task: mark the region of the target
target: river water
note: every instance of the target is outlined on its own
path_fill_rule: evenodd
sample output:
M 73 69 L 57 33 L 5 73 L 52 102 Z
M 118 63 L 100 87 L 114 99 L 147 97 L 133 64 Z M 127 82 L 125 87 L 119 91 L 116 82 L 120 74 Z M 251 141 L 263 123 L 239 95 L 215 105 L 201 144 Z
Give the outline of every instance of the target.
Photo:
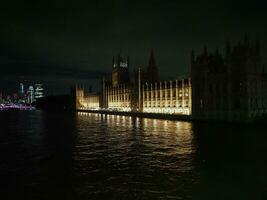
M 267 126 L 261 125 L 249 125 L 181 122 L 164 120 L 135 118 L 131 117 L 107 115 L 78 113 L 74 114 L 66 113 L 52 113 L 40 111 L 2 111 L 0 115 L 0 179 L 1 187 L 0 191 L 1 199 L 27 199 L 31 200 L 48 199 L 153 199 L 253 199 L 267 199 Z

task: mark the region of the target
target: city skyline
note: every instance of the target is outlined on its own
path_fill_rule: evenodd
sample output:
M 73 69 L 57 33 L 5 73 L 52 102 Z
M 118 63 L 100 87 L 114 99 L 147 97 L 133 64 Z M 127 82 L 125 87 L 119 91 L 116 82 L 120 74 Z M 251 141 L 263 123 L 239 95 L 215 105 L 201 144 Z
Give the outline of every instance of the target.
M 22 82 L 18 84 L 16 90 L 15 90 L 8 92 L 4 91 L 0 91 L 0 103 L 7 104 L 14 103 L 12 104 L 23 105 L 29 104 L 28 105 L 32 104 L 38 100 L 39 99 L 45 97 L 44 89 L 42 84 L 39 82 L 31 82 L 24 83 L 26 82 Z

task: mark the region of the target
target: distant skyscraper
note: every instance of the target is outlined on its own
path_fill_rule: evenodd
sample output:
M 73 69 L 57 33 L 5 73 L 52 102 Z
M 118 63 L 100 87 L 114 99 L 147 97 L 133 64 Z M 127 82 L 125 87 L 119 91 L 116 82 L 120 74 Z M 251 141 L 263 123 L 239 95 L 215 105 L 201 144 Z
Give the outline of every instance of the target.
M 4 94 L 0 93 L 0 104 L 3 103 L 3 95 Z
M 35 85 L 35 93 L 34 91 L 35 100 L 40 98 L 44 97 L 44 90 L 42 84 L 38 84 L 40 83 L 36 84 Z
M 22 83 L 21 82 L 19 86 L 19 90 L 18 97 L 19 97 L 18 101 L 21 103 L 25 103 L 25 97 L 26 93 L 25 95 L 24 84 Z
M 19 93 L 22 95 L 24 94 L 24 87 L 23 83 L 20 83 Z
M 34 102 L 35 101 L 34 94 L 34 87 L 33 86 L 29 86 L 27 93 L 27 103 L 30 104 Z

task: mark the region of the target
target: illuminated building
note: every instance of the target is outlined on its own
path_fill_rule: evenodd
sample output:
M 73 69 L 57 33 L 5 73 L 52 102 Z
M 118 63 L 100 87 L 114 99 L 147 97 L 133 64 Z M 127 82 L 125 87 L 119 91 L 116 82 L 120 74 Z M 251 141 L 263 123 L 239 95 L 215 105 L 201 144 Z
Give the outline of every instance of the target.
M 29 86 L 28 90 L 27 91 L 27 102 L 28 104 L 32 104 L 35 100 L 34 95 L 34 87 L 33 86 Z
M 118 55 L 117 60 L 113 58 L 112 75 L 111 80 L 103 79 L 101 87 L 100 95 L 94 94 L 85 94 L 82 88 L 76 88 L 76 105 L 77 109 L 99 109 L 115 111 L 154 113 L 182 115 L 190 115 L 194 119 L 206 119 L 232 121 L 247 121 L 267 113 L 267 75 L 261 63 L 260 49 L 259 42 L 252 42 L 246 39 L 231 49 L 230 42 L 226 42 L 225 55 L 221 55 L 218 50 L 210 54 L 205 47 L 201 55 L 195 56 L 193 50 L 191 56 L 191 76 L 186 78 L 179 78 L 174 80 L 158 81 L 158 72 L 153 52 L 151 52 L 147 69 L 138 68 L 138 72 L 134 71 L 133 79 L 130 82 L 129 73 L 129 57 L 125 59 Z
M 39 84 L 35 84 L 35 92 L 34 93 L 35 99 L 38 99 L 44 97 L 44 90 L 42 84 L 38 83 Z
M 102 108 L 105 108 L 110 110 L 125 111 L 131 111 L 131 104 L 132 84 L 130 83 L 129 66 L 129 56 L 125 57 L 118 55 L 116 59 L 113 56 L 112 67 L 112 73 L 111 82 L 109 81 L 103 80 L 102 85 L 101 95 L 102 99 Z
M 24 87 L 23 83 L 20 83 L 19 93 L 22 95 L 24 95 Z
M 149 64 L 146 71 L 142 72 L 141 67 L 132 82 L 130 82 L 128 71 L 129 62 L 129 58 L 123 60 L 120 55 L 115 62 L 113 57 L 112 79 L 111 82 L 104 79 L 102 83 L 101 95 L 93 94 L 85 94 L 83 87 L 76 87 L 76 107 L 82 109 L 100 109 L 98 108 L 107 109 L 113 111 L 135 111 L 151 113 L 161 113 L 191 115 L 191 82 L 190 78 L 171 81 L 155 82 L 158 78 L 158 73 L 153 52 L 152 50 L 149 59 Z
M 108 109 L 115 110 L 126 111 L 130 111 L 132 110 L 131 105 L 131 92 L 132 88 L 130 84 L 128 84 L 124 83 L 126 84 L 116 85 L 118 86 L 107 85 L 104 92 L 105 97 L 106 101 L 106 105 Z
M 76 107 L 82 109 L 84 109 L 95 110 L 100 108 L 100 100 L 99 95 L 95 93 L 91 93 L 85 94 L 84 89 L 84 88 L 77 86 L 76 87 L 76 91 L 75 89 L 76 95 Z
M 44 97 L 44 90 L 42 84 L 38 83 L 39 84 L 34 84 L 34 86 L 30 85 L 28 89 L 25 93 L 25 87 L 23 83 L 20 83 L 19 87 L 18 102 L 21 103 L 26 103 L 30 104 L 34 102 L 38 99 Z
M 191 81 L 189 77 L 188 79 L 174 80 L 152 83 L 146 83 L 142 85 L 142 91 L 143 95 L 142 96 L 143 112 L 156 113 L 182 114 L 187 115 L 191 115 Z
M 19 88 L 19 103 L 25 103 L 26 97 L 27 94 L 25 94 L 24 85 L 23 83 L 20 83 Z

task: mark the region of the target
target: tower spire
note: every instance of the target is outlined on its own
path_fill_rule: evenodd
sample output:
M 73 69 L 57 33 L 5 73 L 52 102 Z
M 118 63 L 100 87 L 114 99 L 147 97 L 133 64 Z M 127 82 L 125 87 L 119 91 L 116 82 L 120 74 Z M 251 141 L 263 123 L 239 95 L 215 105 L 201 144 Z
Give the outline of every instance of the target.
M 152 68 L 156 67 L 154 55 L 154 53 L 153 49 L 151 49 L 150 54 L 149 63 L 149 67 L 154 67 Z
M 151 49 L 150 54 L 149 61 L 147 69 L 147 77 L 149 82 L 154 82 L 158 81 L 158 71 L 155 60 L 154 53 L 153 49 Z

